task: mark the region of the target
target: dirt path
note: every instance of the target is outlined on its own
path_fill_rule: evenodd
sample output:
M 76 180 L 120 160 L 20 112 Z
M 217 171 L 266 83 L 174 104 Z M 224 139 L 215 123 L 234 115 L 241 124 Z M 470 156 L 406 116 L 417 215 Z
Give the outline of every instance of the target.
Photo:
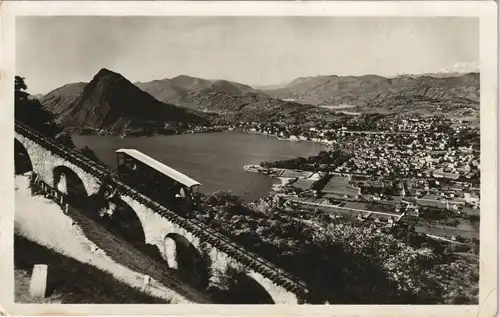
M 124 282 L 133 287 L 141 289 L 143 287 L 144 275 L 130 269 L 115 262 L 94 244 L 86 238 L 79 227 L 73 224 L 73 220 L 62 212 L 59 206 L 49 200 L 39 196 L 31 196 L 28 186 L 28 177 L 16 175 L 15 180 L 15 231 L 28 239 L 50 248 L 79 261 L 93 265 L 102 270 L 110 273 L 117 279 Z M 163 286 L 155 280 L 151 279 L 150 284 L 146 291 L 151 295 L 168 300 L 172 303 L 193 303 L 190 300 Z

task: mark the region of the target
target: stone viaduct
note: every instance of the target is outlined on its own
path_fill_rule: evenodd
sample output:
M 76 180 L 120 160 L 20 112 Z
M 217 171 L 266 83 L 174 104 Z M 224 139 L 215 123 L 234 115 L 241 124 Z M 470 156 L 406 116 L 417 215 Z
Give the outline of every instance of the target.
M 230 275 L 231 268 L 238 269 L 251 284 L 255 284 L 264 294 L 263 304 L 289 304 L 308 303 L 311 293 L 305 284 L 276 266 L 243 248 L 222 234 L 195 219 L 184 218 L 135 190 L 117 179 L 112 184 L 116 191 L 115 204 L 123 206 L 131 214 L 128 219 L 136 219 L 139 228 L 131 229 L 139 232 L 135 235 L 143 240 L 142 243 L 156 246 L 170 268 L 180 270 L 196 270 L 200 263 L 205 266 L 207 285 L 217 285 Z M 41 135 L 23 124 L 15 122 L 15 146 L 24 152 L 29 159 L 32 169 L 46 184 L 63 192 L 68 195 L 81 195 L 89 197 L 98 193 L 106 175 L 115 174 L 110 169 L 85 157 L 79 152 L 64 146 Z M 192 261 L 182 260 L 181 254 L 191 254 Z M 71 180 L 78 185 L 68 186 Z M 189 275 L 197 272 L 188 272 Z

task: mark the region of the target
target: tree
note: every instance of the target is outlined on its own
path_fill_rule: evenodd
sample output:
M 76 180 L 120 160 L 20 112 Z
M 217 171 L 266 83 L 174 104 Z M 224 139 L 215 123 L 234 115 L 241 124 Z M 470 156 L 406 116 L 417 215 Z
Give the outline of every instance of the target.
M 15 76 L 14 88 L 15 90 L 15 100 L 26 100 L 29 94 L 26 92 L 27 86 L 25 83 L 25 77 Z
M 277 207 L 272 203 L 274 202 L 264 199 L 260 199 L 260 200 L 256 202 L 252 205 L 252 209 L 263 214 L 264 215 L 270 216 L 278 212 Z
M 74 147 L 71 137 L 68 133 L 64 132 L 62 128 L 56 123 L 55 118 L 50 112 L 46 110 L 40 102 L 36 99 L 32 99 L 28 98 L 29 94 L 27 91 L 27 86 L 23 77 L 15 76 L 14 84 L 15 96 L 15 119 L 23 123 L 42 134 L 46 136 L 60 141 L 67 146 Z
M 55 135 L 54 139 L 60 143 L 66 146 L 71 148 L 75 148 L 75 146 L 74 144 L 70 133 L 66 131 L 63 131 Z
M 226 205 L 241 206 L 242 204 L 242 199 L 238 196 L 229 191 L 224 191 L 220 190 L 216 192 L 211 196 L 215 199 L 214 204 L 221 206 L 222 205 Z
M 226 233 L 243 246 L 267 259 L 308 283 L 321 298 L 333 303 L 379 304 L 442 303 L 445 290 L 442 286 L 444 278 L 449 270 L 436 270 L 454 259 L 443 254 L 443 248 L 439 243 L 415 232 L 412 226 L 396 226 L 393 234 L 379 233 L 372 227 L 359 227 L 351 223 L 337 223 L 331 222 L 319 230 L 304 222 L 295 220 L 298 216 L 310 213 L 283 213 L 278 210 L 268 214 L 268 201 L 264 200 L 260 203 L 244 204 L 228 219 L 223 219 L 224 209 L 230 205 L 227 193 L 219 193 L 213 200 L 227 205 L 213 207 L 212 219 L 220 219 L 209 224 Z M 206 219 L 197 214 L 198 219 Z
M 80 150 L 83 155 L 92 160 L 99 163 L 103 163 L 102 162 L 95 153 L 94 151 L 87 146 L 86 146 Z

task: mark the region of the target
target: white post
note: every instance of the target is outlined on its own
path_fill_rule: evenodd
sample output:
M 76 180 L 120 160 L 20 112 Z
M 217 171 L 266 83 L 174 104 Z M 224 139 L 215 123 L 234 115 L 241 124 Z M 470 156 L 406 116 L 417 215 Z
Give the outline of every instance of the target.
M 143 280 L 142 291 L 145 291 L 148 287 L 150 283 L 150 276 L 148 275 L 144 275 Z
M 177 256 L 177 247 L 175 242 L 171 239 L 170 238 L 166 238 L 164 242 L 164 253 L 163 255 L 165 260 L 167 261 L 169 268 L 174 269 L 178 269 Z
M 29 292 L 30 292 L 30 296 L 35 298 L 40 297 L 44 298 L 46 293 L 47 281 L 47 273 L 48 269 L 47 265 L 43 264 L 36 264 L 33 268 L 30 285 Z
M 67 186 L 67 182 L 66 175 L 64 174 L 60 174 L 60 178 L 58 183 L 57 184 L 56 188 L 62 193 L 66 194 L 68 193 Z
M 144 287 L 148 286 L 150 282 L 150 276 L 148 275 L 144 275 L 144 279 L 143 284 Z

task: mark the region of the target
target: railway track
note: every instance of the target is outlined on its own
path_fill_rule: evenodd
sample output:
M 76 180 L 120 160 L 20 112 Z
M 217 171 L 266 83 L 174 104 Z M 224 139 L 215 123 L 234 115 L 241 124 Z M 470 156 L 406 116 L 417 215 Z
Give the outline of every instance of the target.
M 117 194 L 125 194 L 135 199 L 159 214 L 183 228 L 196 234 L 203 240 L 208 242 L 226 253 L 248 267 L 273 281 L 275 283 L 296 294 L 300 302 L 307 302 L 312 292 L 306 284 L 272 263 L 253 253 L 243 248 L 226 236 L 196 219 L 188 219 L 184 218 L 152 199 L 134 189 L 128 185 L 120 181 L 117 173 L 113 171 L 108 167 L 91 160 L 79 152 L 49 139 L 20 122 L 15 121 L 15 131 L 29 138 L 50 151 L 83 169 L 100 180 L 102 180 L 109 175 L 113 177 L 113 184 L 117 190 Z

